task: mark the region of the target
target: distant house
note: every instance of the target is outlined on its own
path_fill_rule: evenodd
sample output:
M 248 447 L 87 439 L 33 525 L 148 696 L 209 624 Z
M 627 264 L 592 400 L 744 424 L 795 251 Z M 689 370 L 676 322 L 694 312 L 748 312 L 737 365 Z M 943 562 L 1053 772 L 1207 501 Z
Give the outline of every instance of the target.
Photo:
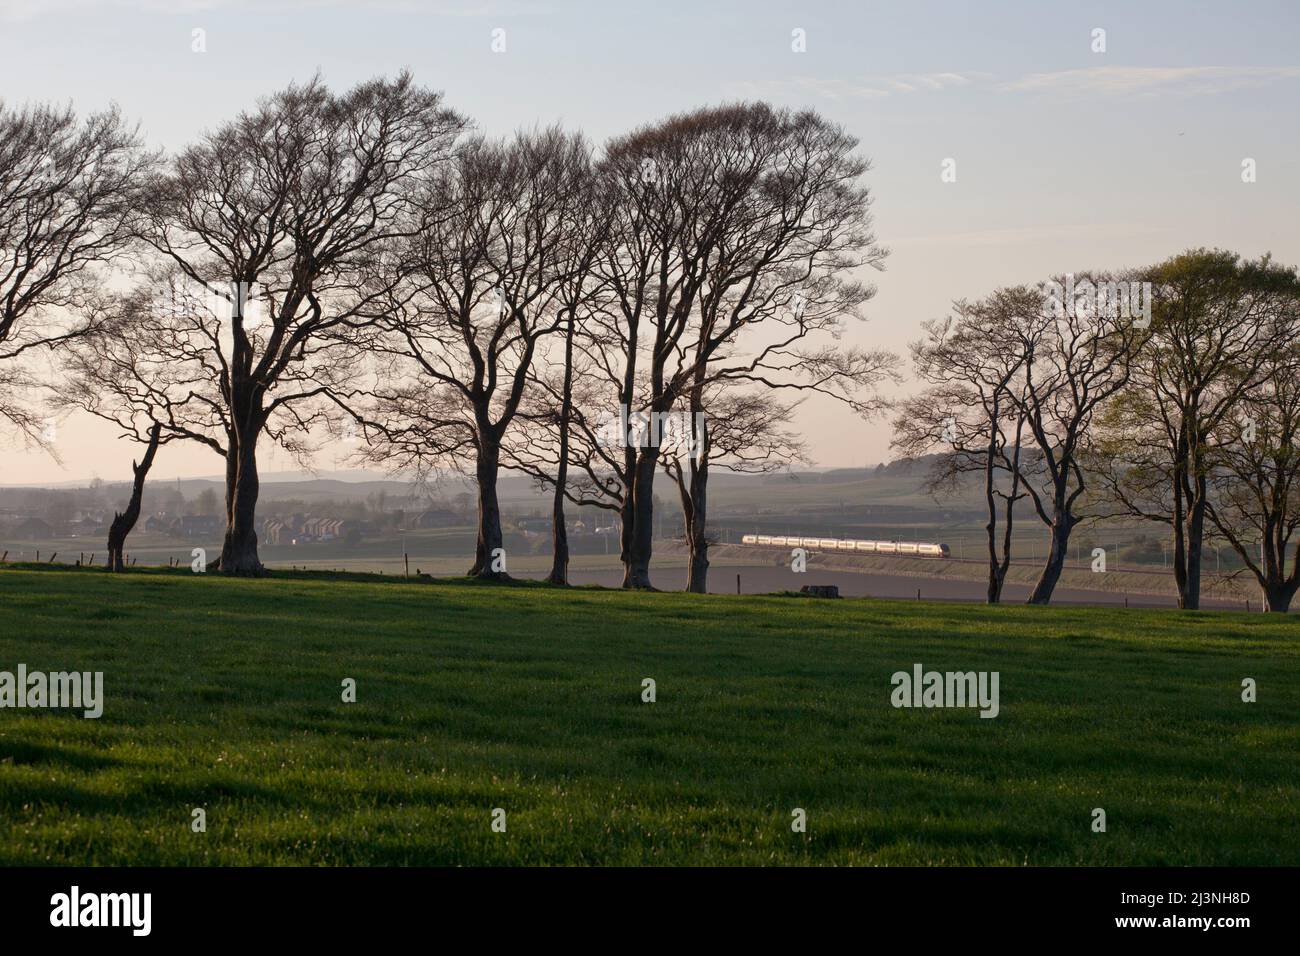
M 91 514 L 87 514 L 72 525 L 73 531 L 79 535 L 92 535 L 106 532 L 107 528 L 105 520 L 102 517 L 98 518 Z
M 144 523 L 144 531 L 154 533 L 168 533 L 170 529 L 170 525 L 173 519 L 165 513 L 160 512 L 149 516 Z
M 212 536 L 220 530 L 219 517 L 212 515 L 186 515 L 179 519 L 178 533 L 184 537 Z
M 41 518 L 32 516 L 24 519 L 14 526 L 13 535 L 21 539 L 44 539 L 53 536 L 54 530 L 50 524 Z
M 341 538 L 345 531 L 343 519 L 320 517 L 312 517 L 303 522 L 300 537 L 323 541 L 327 541 Z

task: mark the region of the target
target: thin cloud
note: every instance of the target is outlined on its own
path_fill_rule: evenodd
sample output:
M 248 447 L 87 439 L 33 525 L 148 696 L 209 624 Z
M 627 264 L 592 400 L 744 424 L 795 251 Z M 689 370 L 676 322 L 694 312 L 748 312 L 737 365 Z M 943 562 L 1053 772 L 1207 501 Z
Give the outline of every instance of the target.
M 991 76 L 986 72 L 944 72 L 879 74 L 847 79 L 823 79 L 805 76 L 782 80 L 742 83 L 739 88 L 744 95 L 770 95 L 781 93 L 809 94 L 832 100 L 853 99 L 875 100 L 897 95 L 944 91 L 969 87 Z
M 983 89 L 1006 93 L 1047 94 L 1066 97 L 1190 95 L 1211 95 L 1245 89 L 1255 89 L 1300 78 L 1300 66 L 1250 67 L 1199 66 L 1191 67 L 1141 67 L 1107 66 L 1030 74 L 992 86 L 988 82 L 994 74 L 977 71 L 881 74 L 847 79 L 829 79 L 807 76 L 737 84 L 742 96 L 800 95 L 833 100 L 877 100 L 892 97 L 968 89 Z
M 1264 87 L 1280 81 L 1300 77 L 1300 67 L 1233 67 L 1211 66 L 1187 67 L 1140 67 L 1106 66 L 1101 67 L 1029 74 L 1019 79 L 1002 85 L 1000 89 L 1011 92 L 1052 93 L 1070 95 L 1152 96 L 1169 94 L 1196 95 L 1214 94 L 1243 89 Z

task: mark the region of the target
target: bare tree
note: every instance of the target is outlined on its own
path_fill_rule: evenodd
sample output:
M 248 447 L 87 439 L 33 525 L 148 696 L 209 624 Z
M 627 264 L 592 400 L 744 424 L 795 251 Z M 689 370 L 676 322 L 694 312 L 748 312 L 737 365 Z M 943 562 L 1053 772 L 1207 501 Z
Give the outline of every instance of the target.
M 1274 265 L 1268 257 L 1246 262 L 1230 252 L 1199 249 L 1180 254 L 1146 271 L 1143 276 L 1154 287 L 1151 335 L 1137 354 L 1130 387 L 1107 408 L 1097 449 L 1097 471 L 1110 495 L 1126 514 L 1170 526 L 1174 537 L 1173 564 L 1181 608 L 1196 609 L 1200 605 L 1202 556 L 1211 477 L 1220 460 L 1217 436 L 1241 400 L 1267 378 L 1272 361 L 1296 334 L 1296 319 L 1286 308 L 1297 278 L 1294 271 Z
M 469 574 L 489 578 L 505 577 L 497 486 L 505 437 L 520 411 L 542 341 L 570 328 L 584 295 L 582 282 L 591 265 L 589 210 L 592 198 L 589 150 L 583 138 L 554 128 L 499 144 L 477 139 L 461 148 L 449 169 L 434 182 L 422 199 L 425 212 L 419 232 L 405 252 L 410 281 L 391 300 L 381 349 L 401 360 L 408 373 L 394 385 L 376 388 L 371 452 L 394 468 L 412 468 L 423 474 L 471 452 L 479 499 L 477 552 Z
M 1011 506 L 1023 493 L 1052 535 L 1047 556 L 1028 603 L 1048 604 L 1064 567 L 1073 528 L 1089 517 L 1085 509 L 1091 481 L 1085 469 L 1093 421 L 1099 409 L 1128 382 L 1132 357 L 1144 334 L 1141 317 L 1132 314 L 1127 297 L 1122 302 L 1105 290 L 1120 287 L 1114 277 L 1086 274 L 1079 278 L 1059 277 L 1039 286 L 1001 290 L 969 311 L 974 318 L 953 335 L 953 327 L 932 327 L 930 343 L 921 343 L 921 368 L 940 385 L 907 406 L 898 423 L 902 446 L 914 451 L 943 440 L 954 448 L 942 465 L 951 478 L 978 467 L 985 471 L 985 492 L 989 510 L 990 598 L 1000 595 L 1010 555 Z M 996 550 L 994 493 L 1000 495 L 1007 509 L 1001 558 Z M 994 492 L 993 469 L 1003 469 L 1012 478 L 1009 492 Z M 1015 424 L 1010 439 L 1005 431 L 1007 416 Z M 973 413 L 956 411 L 975 402 Z M 1071 289 L 1068 299 L 1052 290 Z
M 1015 503 L 1028 495 L 1021 480 L 1025 434 L 1024 387 L 1025 369 L 1041 314 L 1043 300 L 1037 290 L 1023 287 L 1000 289 L 977 302 L 958 301 L 952 317 L 923 325 L 927 337 L 912 344 L 912 357 L 917 376 L 929 387 L 901 403 L 895 421 L 893 446 L 909 457 L 919 457 L 937 448 L 942 449 L 929 480 L 930 491 L 937 496 L 962 487 L 968 474 L 982 473 L 988 518 L 986 528 L 989 565 L 987 603 L 999 604 L 1012 554 Z M 1000 552 L 998 538 L 999 508 L 1003 512 Z
M 196 381 L 184 400 L 196 408 L 183 432 L 219 452 L 226 462 L 226 528 L 219 568 L 227 573 L 261 573 L 254 518 L 259 490 L 257 443 L 264 435 L 301 454 L 311 428 L 325 420 L 325 400 L 341 401 L 364 354 L 362 334 L 374 321 L 397 275 L 381 259 L 381 253 L 408 231 L 416 189 L 445 162 L 466 121 L 443 106 L 440 94 L 417 87 L 408 73 L 391 80 L 375 79 L 336 96 L 319 79 L 276 93 L 183 151 L 152 187 L 148 240 L 173 270 L 172 283 L 190 283 L 196 291 L 180 296 L 190 308 L 162 320 L 153 309 L 139 313 L 150 326 L 136 338 L 161 358 L 188 369 L 174 375 Z
M 24 404 L 23 393 L 37 384 L 22 364 L 27 354 L 77 338 L 90 330 L 95 312 L 93 306 L 108 268 L 126 251 L 136 230 L 141 183 L 157 158 L 143 149 L 136 130 L 127 126 L 115 108 L 79 120 L 72 109 L 41 105 L 12 110 L 0 103 L 0 415 L 31 441 L 41 443 L 42 419 Z
M 1086 469 L 1094 420 L 1100 409 L 1128 384 L 1134 357 L 1147 337 L 1145 321 L 1131 296 L 1117 296 L 1113 290 L 1129 288 L 1125 280 L 1106 275 L 1084 273 L 1076 283 L 1072 277 L 1058 277 L 1039 290 L 1044 299 L 1043 321 L 1029 341 L 1023 390 L 1017 403 L 1034 446 L 1034 455 L 1022 461 L 1022 480 L 1036 512 L 1051 534 L 1046 561 L 1028 601 L 1032 604 L 1048 604 L 1067 559 L 1070 536 L 1076 526 L 1090 517 L 1086 509 L 1092 480 Z M 1049 289 L 1075 288 L 1071 298 L 1061 299 Z
M 611 141 L 600 166 L 605 188 L 614 199 L 609 250 L 602 267 L 613 305 L 592 318 L 592 364 L 605 372 L 622 419 L 639 412 L 655 422 L 681 404 L 696 408 L 710 381 L 728 377 L 774 388 L 799 388 L 849 396 L 862 382 L 878 373 L 882 355 L 802 343 L 819 332 L 835 338 L 844 320 L 855 316 L 875 291 L 846 277 L 862 265 L 880 266 L 885 256 L 870 233 L 870 195 L 860 182 L 869 162 L 853 154 L 858 141 L 811 111 L 792 113 L 759 103 L 703 109 L 673 117 Z M 651 588 L 653 485 L 661 454 L 652 429 L 645 447 L 626 446 L 612 467 L 621 516 L 624 587 Z

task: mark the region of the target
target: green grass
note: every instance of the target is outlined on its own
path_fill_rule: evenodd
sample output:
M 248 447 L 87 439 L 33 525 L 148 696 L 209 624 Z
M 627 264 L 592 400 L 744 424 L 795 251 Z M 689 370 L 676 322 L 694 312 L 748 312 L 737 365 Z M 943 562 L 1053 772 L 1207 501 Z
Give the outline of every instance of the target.
M 103 670 L 106 710 L 98 721 L 60 711 L 0 709 L 0 864 L 1125 864 L 1300 864 L 1300 649 L 1295 622 L 1261 615 L 969 606 L 617 592 L 367 580 L 364 576 L 283 575 L 254 581 L 151 571 L 115 577 L 94 570 L 0 570 L 0 669 Z M 999 670 L 1002 714 L 990 721 L 969 710 L 892 709 L 889 676 L 916 662 L 938 670 Z M 358 681 L 358 703 L 342 704 L 339 685 L 348 676 Z M 1259 703 L 1240 701 L 1242 677 L 1258 680 Z M 808 833 L 790 832 L 794 807 L 808 811 Z M 1108 833 L 1089 828 L 1095 806 L 1107 810 Z M 207 833 L 189 829 L 194 807 L 207 810 Z M 645 676 L 657 680 L 657 703 L 640 701 Z M 491 832 L 491 811 L 507 810 L 507 833 Z

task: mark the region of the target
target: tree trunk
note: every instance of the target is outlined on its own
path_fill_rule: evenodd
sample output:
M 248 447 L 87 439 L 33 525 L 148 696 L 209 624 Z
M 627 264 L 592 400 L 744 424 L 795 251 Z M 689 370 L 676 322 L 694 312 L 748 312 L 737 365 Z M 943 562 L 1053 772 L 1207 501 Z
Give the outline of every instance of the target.
M 558 461 L 553 503 L 553 559 L 551 571 L 547 578 L 548 583 L 559 585 L 568 585 L 567 571 L 569 560 L 569 550 L 565 520 L 565 493 L 567 482 L 567 458 L 569 451 L 569 430 L 572 407 L 573 345 L 574 327 L 574 315 L 570 313 L 565 343 L 564 376 L 562 388 Z
M 551 571 L 546 579 L 550 584 L 565 585 L 569 584 L 567 575 L 570 553 L 567 537 L 564 497 L 564 490 L 567 470 L 562 464 L 557 475 L 557 484 L 553 504 L 553 559 Z
M 990 569 L 990 590 L 988 603 L 993 604 L 1000 603 L 1010 562 L 1012 546 L 1013 516 L 1016 488 L 1016 484 L 1013 480 L 1012 493 L 1006 502 L 1006 511 L 1001 558 L 993 563 Z
M 1058 582 L 1068 555 L 1068 544 L 1074 521 L 1059 505 L 1054 511 L 1051 529 L 1051 539 L 1045 564 L 1039 578 L 1027 603 L 1035 605 L 1047 605 Z
M 242 433 L 231 436 L 227 457 L 227 523 L 219 566 L 222 573 L 241 575 L 260 575 L 266 572 L 259 558 L 257 547 L 258 541 L 255 527 L 256 509 L 260 488 L 256 457 L 256 443 L 260 433 L 260 427 L 244 429 Z
M 1016 437 L 1010 469 L 1012 483 L 1010 493 L 1005 500 L 1005 517 L 1001 557 L 999 558 L 996 545 L 997 512 L 995 499 L 994 462 L 997 451 L 997 427 L 1001 400 L 995 394 L 990 417 L 990 442 L 987 448 L 985 473 L 986 497 L 989 518 L 986 528 L 988 536 L 989 572 L 987 599 L 988 605 L 1000 603 L 1011 558 L 1014 504 L 1017 499 L 1020 477 L 1019 466 L 1021 455 L 1024 413 L 1020 412 L 1017 422 Z
M 997 601 L 1000 601 L 1011 559 L 1013 543 L 1014 509 L 1015 503 L 1018 499 L 1020 479 L 1019 465 L 1021 456 L 1021 428 L 1023 421 L 1023 412 L 1017 425 L 1017 437 L 1011 467 L 1012 483 L 1010 493 L 1006 499 L 1003 541 L 1001 559 L 996 568 Z
M 1297 589 L 1296 585 L 1277 582 L 1270 584 L 1263 588 L 1266 607 L 1266 611 L 1284 613 L 1288 612 Z
M 707 594 L 707 576 L 709 566 L 707 528 L 707 497 L 708 463 L 707 456 L 702 456 L 700 463 L 691 462 L 691 479 L 690 484 L 691 512 L 687 529 L 689 552 L 688 579 L 687 590 L 692 593 Z
M 145 454 L 139 463 L 132 461 L 133 477 L 132 491 L 126 510 L 115 514 L 109 530 L 108 541 L 108 569 L 113 572 L 125 571 L 124 552 L 125 540 L 137 521 L 140 513 L 143 489 L 147 475 L 152 465 L 160 440 L 161 425 L 155 423 L 150 429 L 148 445 Z
M 626 588 L 633 587 L 631 570 L 634 527 L 635 523 L 634 506 L 636 463 L 635 450 L 625 448 L 625 466 L 622 478 L 623 490 L 623 499 L 620 505 L 620 559 L 624 567 L 624 577 L 621 587 Z M 627 431 L 624 425 L 623 435 L 626 442 Z
M 997 448 L 997 398 L 993 402 L 992 422 L 988 430 L 988 449 L 984 454 L 984 502 L 988 507 L 988 523 L 983 526 L 988 536 L 988 604 L 997 604 L 998 596 L 1002 590 L 1000 581 L 997 580 L 997 504 L 993 499 L 993 456 Z
M 1186 549 L 1186 568 L 1185 581 L 1180 602 L 1182 608 L 1190 610 L 1199 609 L 1201 592 L 1201 573 L 1204 523 L 1206 504 L 1203 486 L 1200 492 L 1192 503 L 1188 513 L 1188 523 Z
M 653 487 L 660 449 L 653 444 L 641 450 L 637 458 L 633 484 L 631 540 L 627 566 L 625 587 L 636 589 L 653 589 L 649 574 L 649 569 L 652 553 L 653 524 Z
M 1207 481 L 1201 476 L 1188 481 L 1187 476 L 1195 470 L 1193 465 L 1182 464 L 1176 469 L 1174 480 L 1174 510 L 1172 522 L 1175 536 L 1174 570 L 1180 608 L 1190 610 L 1200 609 L 1201 570 L 1207 491 Z
M 1181 522 L 1174 523 L 1174 542 L 1172 562 L 1178 599 L 1178 608 L 1186 607 L 1187 565 L 1186 548 L 1184 527 Z
M 499 469 L 500 448 L 497 439 L 484 430 L 480 430 L 478 455 L 476 465 L 476 477 L 478 488 L 478 532 L 475 563 L 469 572 L 469 576 L 494 580 L 508 580 L 497 488 Z
M 997 443 L 997 426 L 999 403 L 999 396 L 995 393 L 992 410 L 989 420 L 990 441 L 986 450 L 985 475 L 985 493 L 988 516 L 986 527 L 989 561 L 987 599 L 987 604 L 996 604 L 1000 601 L 1001 581 L 998 572 L 998 561 L 996 541 L 997 517 L 994 487 L 994 461 Z

